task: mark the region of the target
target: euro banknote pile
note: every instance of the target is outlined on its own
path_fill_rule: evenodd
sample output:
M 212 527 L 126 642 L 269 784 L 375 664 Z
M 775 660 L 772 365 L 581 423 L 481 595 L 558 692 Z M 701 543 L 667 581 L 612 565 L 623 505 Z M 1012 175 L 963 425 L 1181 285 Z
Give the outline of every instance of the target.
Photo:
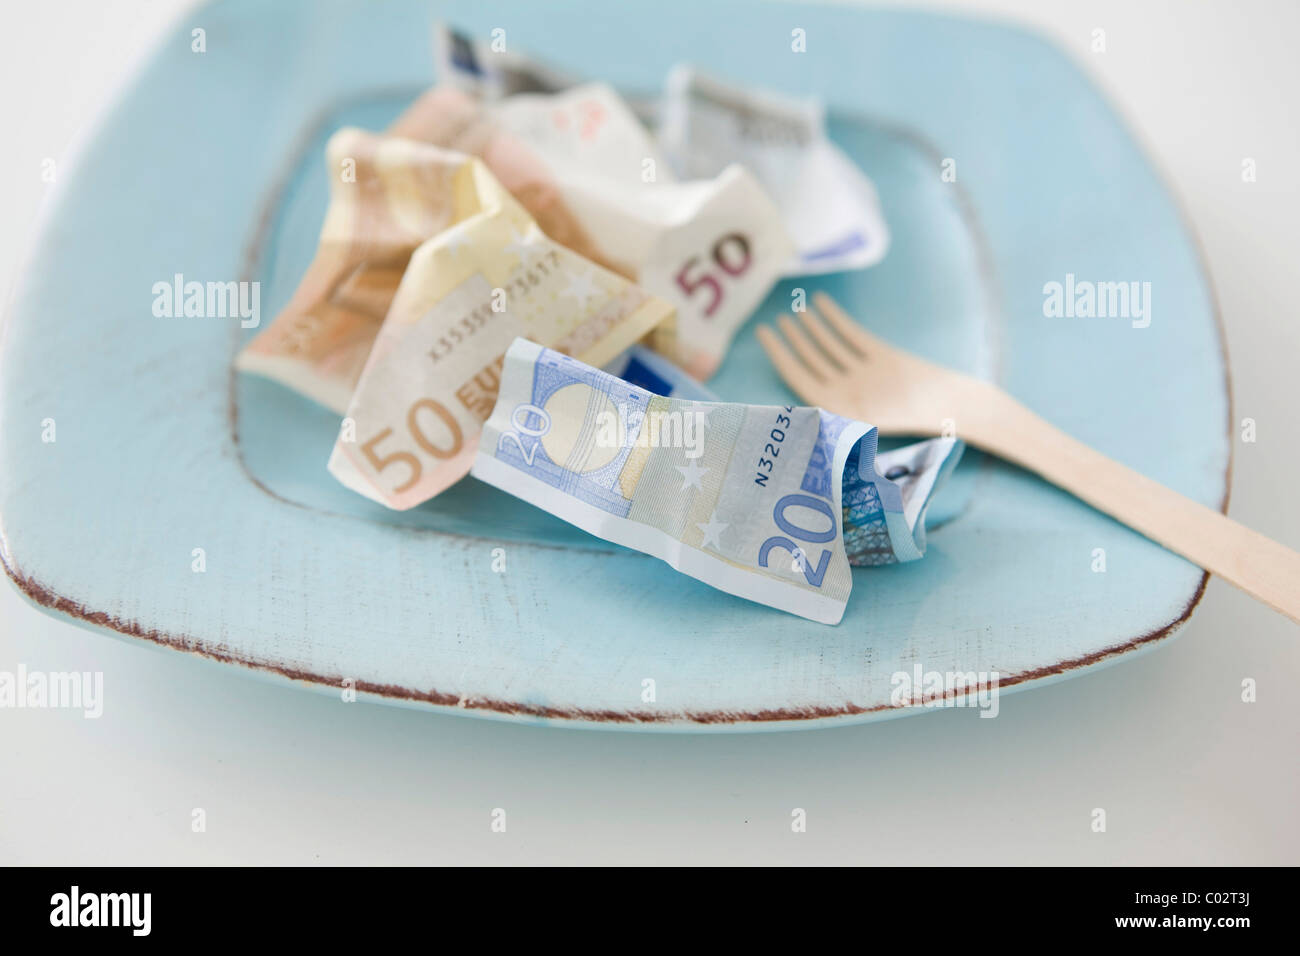
M 884 256 L 889 238 L 871 182 L 828 138 L 818 104 L 729 85 L 683 65 L 670 72 L 659 100 L 629 104 L 609 85 L 574 77 L 442 26 L 434 37 L 439 84 L 417 99 L 385 132 L 340 128 L 326 144 L 330 197 L 315 257 L 283 311 L 238 353 L 237 368 L 271 378 L 343 416 L 327 468 L 346 487 L 393 509 L 411 509 L 471 474 L 599 536 L 647 553 L 719 589 L 822 622 L 839 622 L 852 584 L 849 567 L 912 560 L 923 554 L 925 505 L 961 452 L 954 440 L 934 440 L 877 455 L 874 429 L 816 409 L 726 404 L 701 384 L 718 369 L 736 332 L 780 278 L 867 267 Z

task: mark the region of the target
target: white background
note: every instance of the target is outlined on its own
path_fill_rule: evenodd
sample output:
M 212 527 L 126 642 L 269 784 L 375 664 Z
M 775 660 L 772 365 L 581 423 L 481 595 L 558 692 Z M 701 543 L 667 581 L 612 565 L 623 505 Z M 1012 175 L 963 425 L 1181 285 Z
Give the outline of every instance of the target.
M 0 670 L 103 670 L 107 704 L 99 721 L 65 711 L 0 710 L 0 864 L 461 862 L 1010 863 L 1300 863 L 1300 705 L 1300 629 L 1215 580 L 1200 608 L 1176 640 L 1150 655 L 1067 682 L 1002 698 L 1000 718 L 980 721 L 973 710 L 953 710 L 860 727 L 776 735 L 677 737 L 539 729 L 336 700 L 258 681 L 175 653 L 151 650 L 53 621 L 27 606 L 9 584 L 0 585 Z M 1292 2 L 997 2 L 946 4 L 1035 23 L 1079 62 L 1127 116 L 1189 210 L 1207 253 L 1226 323 L 1238 416 L 1257 419 L 1258 443 L 1237 443 L 1231 515 L 1299 548 L 1300 330 L 1296 311 L 1300 71 L 1300 5 Z M 40 180 L 42 159 L 60 159 L 115 94 L 124 76 L 189 4 L 168 0 L 8 3 L 0 17 L 0 279 L 7 301 L 47 187 Z M 1239 701 L 1244 677 L 1258 680 L 1258 704 Z M 1257 159 L 1258 183 L 1241 183 L 1242 157 Z M 1107 809 L 1107 833 L 1090 831 L 1092 808 Z M 807 833 L 790 832 L 794 807 L 808 811 Z M 495 807 L 508 810 L 506 834 L 488 828 Z M 1107 52 L 1090 52 L 1091 30 L 1106 30 Z M 206 810 L 207 832 L 191 832 L 191 809 Z

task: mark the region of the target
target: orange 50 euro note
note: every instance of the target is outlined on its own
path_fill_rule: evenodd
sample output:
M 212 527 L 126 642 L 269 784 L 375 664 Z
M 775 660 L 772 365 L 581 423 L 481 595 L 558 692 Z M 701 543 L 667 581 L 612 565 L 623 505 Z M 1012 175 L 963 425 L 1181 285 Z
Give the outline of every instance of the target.
M 546 233 L 582 255 L 608 267 L 620 268 L 604 258 L 561 199 L 540 163 L 523 144 L 485 119 L 479 105 L 455 89 L 434 88 L 414 103 L 384 135 L 343 128 L 330 139 L 325 153 L 331 184 L 330 201 L 315 257 L 287 306 L 237 355 L 236 368 L 268 377 L 340 413 L 344 411 L 414 249 L 431 236 L 479 211 L 479 197 L 473 192 L 455 192 L 445 153 L 427 148 L 429 143 L 480 157 Z
M 393 509 L 407 509 L 438 494 L 470 471 L 483 425 L 496 401 L 504 355 L 513 340 L 520 336 L 595 366 L 604 365 L 674 314 L 671 305 L 548 237 L 481 161 L 463 154 L 410 143 L 449 188 L 452 225 L 421 244 L 413 252 L 352 394 L 328 468 L 346 486 Z

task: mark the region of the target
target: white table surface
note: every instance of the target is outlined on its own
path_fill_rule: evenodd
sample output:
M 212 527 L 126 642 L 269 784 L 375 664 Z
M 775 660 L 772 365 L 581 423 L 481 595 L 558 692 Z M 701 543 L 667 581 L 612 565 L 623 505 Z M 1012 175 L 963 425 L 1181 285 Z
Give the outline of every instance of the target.
M 876 863 L 1294 864 L 1300 861 L 1300 706 L 1300 628 L 1215 580 L 1177 640 L 1149 655 L 1063 683 L 1002 698 L 998 719 L 978 720 L 974 710 L 948 710 L 866 726 L 778 735 L 661 736 L 541 729 L 336 701 L 61 624 L 30 608 L 9 584 L 0 586 L 0 670 L 103 670 L 106 705 L 98 721 L 62 710 L 0 710 L 0 863 L 83 864 L 146 863 Z M 1292 47 L 1300 31 L 1300 3 L 1045 2 L 998 0 L 943 4 L 1034 23 L 1070 51 L 1132 121 L 1188 208 L 1206 251 L 1226 322 L 1237 417 L 1257 420 L 1258 442 L 1237 445 L 1230 514 L 1294 547 L 1300 547 L 1300 326 L 1295 293 L 1300 227 L 1300 62 Z M 192 5 L 176 0 L 55 0 L 7 5 L 0 14 L 0 210 L 0 286 L 7 301 L 47 188 L 40 176 L 43 159 L 58 159 L 111 98 L 134 61 Z M 1257 160 L 1258 182 L 1241 183 L 1242 157 Z M 791 832 L 791 810 L 807 810 L 807 833 Z M 1241 681 L 1257 680 L 1258 702 L 1241 702 Z M 1107 53 L 1090 52 L 1093 28 L 1106 30 Z M 491 812 L 507 810 L 507 832 L 491 832 Z M 1107 810 L 1107 832 L 1090 829 L 1096 806 Z M 206 832 L 191 831 L 192 809 L 206 811 Z

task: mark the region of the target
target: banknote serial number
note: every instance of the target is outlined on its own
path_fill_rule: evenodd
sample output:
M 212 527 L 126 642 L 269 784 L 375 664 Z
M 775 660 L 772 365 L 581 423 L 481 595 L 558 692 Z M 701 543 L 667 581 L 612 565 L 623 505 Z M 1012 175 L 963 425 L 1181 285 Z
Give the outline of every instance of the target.
M 478 304 L 447 329 L 446 334 L 440 337 L 428 354 L 435 364 L 454 352 L 456 348 L 486 324 L 493 314 L 505 312 L 505 303 L 510 295 L 527 296 L 545 279 L 557 273 L 561 259 L 557 250 L 548 250 L 540 255 L 529 265 L 499 288 L 493 289 L 489 301 Z
M 774 426 L 770 432 L 768 437 L 770 441 L 765 442 L 763 453 L 758 459 L 754 482 L 757 485 L 765 487 L 773 471 L 792 421 L 788 414 L 778 414 Z M 785 406 L 784 411 L 792 414 L 793 406 Z

